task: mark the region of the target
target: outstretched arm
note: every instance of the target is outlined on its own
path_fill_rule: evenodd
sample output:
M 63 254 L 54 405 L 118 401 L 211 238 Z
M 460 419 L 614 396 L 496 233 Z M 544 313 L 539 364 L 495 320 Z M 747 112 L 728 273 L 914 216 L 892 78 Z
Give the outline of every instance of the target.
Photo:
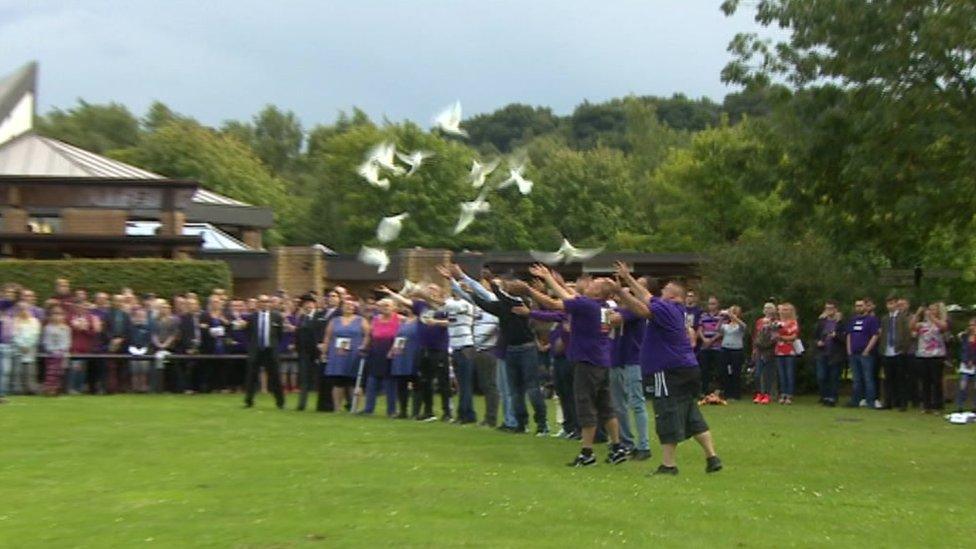
M 631 290 L 635 298 L 639 301 L 645 303 L 649 301 L 652 296 L 648 289 L 641 285 L 633 276 L 628 266 L 620 260 L 615 263 L 616 273 L 621 283 L 626 284 Z
M 613 281 L 613 289 L 621 305 L 636 315 L 645 318 L 650 318 L 653 316 L 648 304 L 650 298 L 646 301 L 642 301 L 635 296 L 632 292 L 628 292 L 622 287 L 618 281 Z
M 408 307 L 412 307 L 413 301 L 403 296 L 398 293 L 393 291 L 384 285 L 379 288 L 379 290 L 395 301 L 400 304 Z
M 529 272 L 533 275 L 543 280 L 546 284 L 556 295 L 561 300 L 566 300 L 575 298 L 576 294 L 558 282 L 550 269 L 542 264 L 535 264 L 529 268 Z M 534 293 L 542 293 L 537 290 L 531 289 L 534 290 L 533 297 L 535 297 Z

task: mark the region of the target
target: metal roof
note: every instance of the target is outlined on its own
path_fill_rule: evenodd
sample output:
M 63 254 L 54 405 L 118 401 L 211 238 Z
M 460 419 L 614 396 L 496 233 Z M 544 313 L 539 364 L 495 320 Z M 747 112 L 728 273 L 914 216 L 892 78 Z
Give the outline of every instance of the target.
M 208 223 L 185 223 L 182 232 L 183 236 L 200 236 L 202 240 L 202 249 L 217 251 L 253 251 L 255 250 L 212 225 Z M 127 221 L 126 226 L 126 236 L 155 236 L 162 223 L 154 221 Z
M 153 180 L 166 178 L 160 175 L 117 160 L 93 153 L 58 140 L 42 136 L 32 132 L 28 132 L 0 145 L 0 174 L 86 178 L 117 178 Z M 197 204 L 203 204 L 246 207 L 254 206 L 199 187 L 191 200 Z

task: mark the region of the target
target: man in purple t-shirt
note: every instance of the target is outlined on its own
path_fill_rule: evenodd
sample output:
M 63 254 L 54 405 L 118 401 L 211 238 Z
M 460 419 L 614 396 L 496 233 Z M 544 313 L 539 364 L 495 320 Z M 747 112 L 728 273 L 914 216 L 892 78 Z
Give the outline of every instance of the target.
M 695 327 L 700 346 L 699 355 L 699 362 L 702 374 L 702 386 L 703 393 L 710 393 L 713 381 L 720 377 L 722 351 L 721 350 L 722 335 L 720 328 L 722 321 L 719 300 L 714 296 L 709 296 L 707 303 L 707 310 L 701 313 Z
M 582 295 L 576 293 L 562 285 L 548 268 L 542 265 L 535 265 L 530 268 L 530 273 L 544 280 L 557 299 L 550 296 L 523 283 L 521 288 L 531 294 L 535 301 L 550 309 L 565 310 L 570 317 L 570 343 L 567 355 L 572 357 L 574 364 L 574 393 L 577 418 L 581 431 L 581 452 L 569 465 L 575 467 L 594 465 L 593 446 L 598 423 L 605 425 L 611 444 L 607 463 L 618 464 L 627 461 L 628 455 L 619 438 L 619 425 L 615 414 L 610 392 L 609 369 L 611 365 L 610 318 L 610 309 L 606 308 L 606 301 L 613 289 L 612 281 L 605 278 L 598 278 L 576 286 Z
M 662 446 L 662 463 L 654 474 L 675 475 L 679 472 L 676 463 L 676 450 L 678 443 L 692 437 L 700 444 L 706 456 L 706 473 L 722 470 L 722 462 L 715 452 L 711 433 L 697 405 L 697 397 L 701 388 L 701 376 L 685 322 L 684 287 L 673 281 L 662 288 L 661 297 L 654 297 L 634 279 L 626 265 L 618 261 L 616 265 L 618 278 L 632 290 L 628 294 L 618 284 L 615 289 L 620 303 L 635 313 L 648 319 L 641 348 L 640 361 L 644 378 L 654 378 L 654 397 L 655 427 Z
M 868 313 L 865 300 L 857 300 L 854 305 L 855 316 L 850 320 L 847 331 L 847 350 L 852 374 L 853 388 L 851 400 L 848 406 L 853 407 L 873 407 L 879 409 L 883 407 L 877 397 L 874 370 L 875 366 L 873 350 L 877 343 L 880 326 L 877 317 Z

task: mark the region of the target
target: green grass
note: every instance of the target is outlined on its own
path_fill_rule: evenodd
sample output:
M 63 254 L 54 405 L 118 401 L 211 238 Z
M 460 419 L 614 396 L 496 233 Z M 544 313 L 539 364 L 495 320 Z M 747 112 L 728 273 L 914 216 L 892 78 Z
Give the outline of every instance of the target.
M 973 460 L 976 431 L 921 414 L 820 408 L 811 404 L 759 407 L 746 403 L 705 409 L 727 469 L 706 477 L 699 448 L 692 442 L 681 445 L 679 478 L 647 478 L 659 458 L 612 467 L 603 463 L 580 471 L 563 466 L 578 449 L 574 443 L 451 425 L 274 410 L 269 396 L 259 397 L 257 409 L 241 410 L 239 396 L 130 396 L 14 399 L 0 408 L 0 547 L 112 547 L 483 546 L 581 547 L 594 545 L 779 547 L 784 546 L 971 546 L 975 529 Z

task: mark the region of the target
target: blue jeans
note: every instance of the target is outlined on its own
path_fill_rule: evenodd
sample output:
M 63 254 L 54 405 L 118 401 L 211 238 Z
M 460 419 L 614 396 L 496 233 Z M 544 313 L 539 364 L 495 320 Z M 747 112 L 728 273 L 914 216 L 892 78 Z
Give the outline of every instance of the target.
M 636 447 L 637 450 L 650 450 L 648 416 L 643 389 L 641 370 L 640 366 L 635 364 L 617 368 L 610 368 L 610 390 L 615 413 L 619 423 L 621 442 L 627 446 Z M 636 439 L 630 428 L 630 410 L 634 413 L 636 432 Z
M 514 428 L 517 426 L 517 422 L 513 405 L 513 401 L 511 391 L 508 383 L 507 366 L 504 359 L 497 359 L 497 366 L 496 370 L 497 384 L 500 398 L 504 411 L 503 425 L 507 427 Z
M 853 389 L 851 401 L 851 405 L 858 405 L 860 400 L 865 400 L 869 406 L 873 406 L 877 396 L 874 380 L 874 371 L 875 367 L 874 356 L 871 355 L 865 356 L 859 353 L 854 353 L 849 359 L 853 380 Z
M 473 346 L 453 351 L 452 355 L 455 373 L 459 387 L 459 397 L 458 420 L 462 422 L 476 422 L 476 417 L 473 402 L 473 394 L 474 362 L 473 364 L 474 350 Z
M 792 355 L 786 356 L 777 356 L 776 358 L 779 376 L 779 389 L 780 396 L 791 397 L 795 394 L 795 367 L 796 357 Z
M 842 363 L 835 361 L 831 361 L 829 356 L 825 354 L 820 354 L 816 360 L 816 376 L 819 389 L 820 397 L 824 402 L 836 402 L 838 398 L 838 389 Z
M 12 346 L 5 344 L 0 344 L 0 397 L 4 397 L 7 383 L 7 372 L 11 371 L 10 363 L 12 360 Z
M 509 386 L 513 402 L 517 427 L 525 427 L 528 423 L 528 414 L 525 401 L 527 395 L 532 405 L 534 420 L 539 431 L 547 429 L 546 406 L 539 383 L 537 346 L 533 342 L 516 346 L 509 346 L 506 351 L 506 363 Z
M 573 369 L 573 364 L 564 356 L 553 358 L 553 365 L 556 390 L 559 397 L 560 406 L 562 410 L 563 418 L 562 429 L 567 433 L 574 433 L 579 431 L 579 427 L 576 415 L 575 398 L 573 387 L 574 374 Z
M 363 413 L 371 415 L 374 411 L 378 393 L 382 390 L 386 398 L 387 416 L 396 414 L 396 404 L 397 400 L 396 393 L 396 381 L 391 377 L 384 377 L 370 376 L 367 381 L 366 386 L 366 401 Z
M 775 382 L 776 372 L 770 359 L 761 357 L 758 357 L 755 362 L 754 381 L 758 392 L 768 395 L 772 393 Z

